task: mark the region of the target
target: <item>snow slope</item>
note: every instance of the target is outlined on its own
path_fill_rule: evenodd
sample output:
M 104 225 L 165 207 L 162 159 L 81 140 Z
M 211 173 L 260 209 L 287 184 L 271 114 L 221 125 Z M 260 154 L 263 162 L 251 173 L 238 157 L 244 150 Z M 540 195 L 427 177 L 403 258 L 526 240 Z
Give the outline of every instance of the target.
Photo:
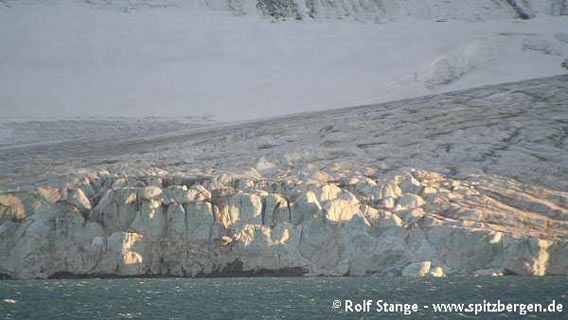
M 564 1 L 523 1 L 531 6 L 525 8 L 534 19 L 520 20 L 504 1 L 389 1 L 380 15 L 374 15 L 381 1 L 351 2 L 345 6 L 322 6 L 314 18 L 272 20 L 263 14 L 249 1 L 52 1 L 2 1 L 0 8 L 0 111 L 1 117 L 124 116 L 214 116 L 222 121 L 239 120 L 352 105 L 374 103 L 488 84 L 561 74 L 560 62 L 568 56 L 568 16 L 552 16 L 563 12 Z M 370 17 L 365 19 L 334 13 L 341 7 Z M 355 3 L 369 3 L 365 10 L 355 9 Z M 229 3 L 246 9 L 241 16 Z
M 0 145 L 0 191 L 52 180 L 83 170 L 106 169 L 127 174 L 155 167 L 185 174 L 219 174 L 226 173 L 270 179 L 304 178 L 324 172 L 333 180 L 366 172 L 381 174 L 409 168 L 431 170 L 458 177 L 481 173 L 513 178 L 527 185 L 542 185 L 565 191 L 568 187 L 568 150 L 566 143 L 568 111 L 568 75 L 466 90 L 375 105 L 285 116 L 270 119 L 221 124 L 198 128 L 193 125 L 185 125 L 176 120 L 148 119 L 118 130 L 119 121 L 40 121 L 12 123 L 10 128 L 24 137 L 44 136 L 47 143 Z M 100 133 L 76 137 L 70 136 L 80 128 Z M 66 141 L 56 141 L 66 134 Z

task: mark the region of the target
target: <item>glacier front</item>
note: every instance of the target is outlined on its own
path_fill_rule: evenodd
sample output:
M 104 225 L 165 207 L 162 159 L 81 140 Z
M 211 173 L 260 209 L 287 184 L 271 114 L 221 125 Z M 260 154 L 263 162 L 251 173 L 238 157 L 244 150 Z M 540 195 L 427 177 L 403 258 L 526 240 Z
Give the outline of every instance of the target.
M 137 125 L 154 129 L 137 131 L 119 122 L 113 131 L 107 122 L 103 133 L 62 140 L 53 140 L 45 130 L 45 139 L 23 144 L 19 141 L 1 146 L 0 168 L 0 273 L 10 278 L 30 278 L 110 276 L 353 275 L 443 276 L 448 275 L 568 275 L 567 145 L 568 76 L 563 75 L 375 105 L 301 114 L 258 121 L 198 126 L 148 118 Z M 65 133 L 66 125 L 81 123 L 68 120 L 54 123 L 15 122 L 6 127 L 15 133 L 25 133 L 32 126 Z M 96 127 L 95 119 L 84 122 Z

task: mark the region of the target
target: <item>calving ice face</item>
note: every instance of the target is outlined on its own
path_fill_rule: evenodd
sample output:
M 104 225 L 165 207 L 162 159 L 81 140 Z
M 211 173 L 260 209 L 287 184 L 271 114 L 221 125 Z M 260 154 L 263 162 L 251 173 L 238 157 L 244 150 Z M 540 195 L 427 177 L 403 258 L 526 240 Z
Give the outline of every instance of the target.
M 418 304 L 398 303 L 390 303 L 386 301 L 382 300 L 364 300 L 360 302 L 355 302 L 351 300 L 344 300 L 344 311 L 350 313 L 367 313 L 371 312 L 382 313 L 397 313 L 407 315 L 417 312 L 419 308 Z

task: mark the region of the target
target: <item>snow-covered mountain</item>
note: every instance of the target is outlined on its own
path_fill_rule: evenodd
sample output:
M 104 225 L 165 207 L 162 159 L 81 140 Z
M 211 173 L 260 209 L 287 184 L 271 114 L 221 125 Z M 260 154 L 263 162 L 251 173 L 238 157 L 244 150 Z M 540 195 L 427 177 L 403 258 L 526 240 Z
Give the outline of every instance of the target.
M 237 15 L 259 15 L 277 18 L 291 18 L 295 19 L 316 18 L 349 19 L 382 21 L 409 17 L 424 18 L 482 20 L 517 17 L 525 19 L 540 15 L 568 15 L 568 6 L 566 0 L 397 0 L 195 0 L 191 1 L 183 0 L 74 0 L 101 7 L 112 7 L 128 10 L 144 8 L 173 7 L 206 8 L 229 11 Z
M 3 0 L 0 4 L 0 112 L 3 117 L 127 116 L 190 116 L 212 115 L 223 121 L 240 120 L 353 105 L 376 103 L 485 85 L 562 74 L 561 63 L 568 55 L 568 16 L 564 16 L 567 0 L 478 0 L 474 1 L 442 0 L 339 1 L 161 0 Z

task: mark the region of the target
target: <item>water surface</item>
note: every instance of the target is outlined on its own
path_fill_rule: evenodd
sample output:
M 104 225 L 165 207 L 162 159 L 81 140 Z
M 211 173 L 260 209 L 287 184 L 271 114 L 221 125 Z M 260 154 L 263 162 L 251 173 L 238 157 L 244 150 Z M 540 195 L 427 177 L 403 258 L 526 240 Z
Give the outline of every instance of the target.
M 135 278 L 123 279 L 24 280 L 0 280 L 0 318 L 5 319 L 122 319 L 126 318 L 149 319 L 384 319 L 411 319 L 424 318 L 449 319 L 568 319 L 568 278 L 562 277 L 533 278 L 515 277 L 493 278 L 451 278 L 434 279 L 354 277 L 340 278 L 240 278 L 162 279 Z M 374 308 L 369 312 L 345 313 L 343 308 L 335 309 L 331 306 L 336 299 L 344 303 L 346 298 L 358 302 L 365 300 L 383 300 L 395 303 L 416 303 L 421 306 L 433 303 L 477 303 L 486 300 L 498 300 L 510 303 L 538 303 L 547 304 L 553 300 L 564 305 L 564 313 L 530 314 L 523 316 L 508 313 L 477 316 L 465 313 L 454 313 L 442 314 L 421 308 L 411 315 L 376 313 Z

